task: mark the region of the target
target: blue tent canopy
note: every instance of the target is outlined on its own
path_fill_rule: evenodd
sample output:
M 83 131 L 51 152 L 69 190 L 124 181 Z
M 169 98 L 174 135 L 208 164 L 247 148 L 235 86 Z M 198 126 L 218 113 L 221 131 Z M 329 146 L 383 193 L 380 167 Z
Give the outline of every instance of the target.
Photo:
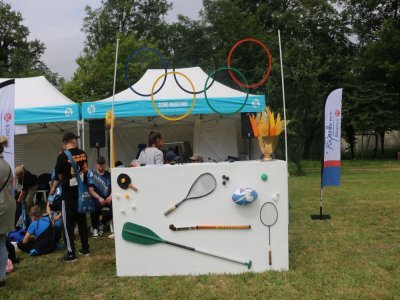
M 166 115 L 181 115 L 188 111 L 194 100 L 192 95 L 184 91 L 179 85 L 185 89 L 191 91 L 192 87 L 187 80 L 177 74 L 178 85 L 173 76 L 169 75 L 160 91 L 154 95 L 154 100 L 155 104 L 162 113 Z M 129 88 L 115 95 L 114 110 L 116 117 L 156 116 L 157 114 L 153 107 L 151 98 L 137 95 Z M 216 81 L 207 89 L 207 96 L 213 108 L 219 112 L 227 114 L 234 112 L 240 108 L 246 98 L 246 93 L 231 88 Z M 111 97 L 100 101 L 88 102 L 82 103 L 82 119 L 89 119 L 104 118 L 107 111 L 111 109 L 112 101 Z M 151 69 L 146 71 L 142 78 L 131 87 L 143 94 L 149 94 L 152 87 L 157 79 L 166 72 L 162 69 Z M 203 89 L 208 75 L 199 67 L 190 68 L 176 69 L 177 72 L 184 74 L 192 81 L 196 91 Z M 247 101 L 241 112 L 260 112 L 265 106 L 265 96 L 249 94 Z M 195 105 L 191 114 L 215 114 L 215 112 L 207 103 L 204 93 L 197 94 Z M 155 88 L 156 91 L 161 85 L 163 78 L 161 78 Z

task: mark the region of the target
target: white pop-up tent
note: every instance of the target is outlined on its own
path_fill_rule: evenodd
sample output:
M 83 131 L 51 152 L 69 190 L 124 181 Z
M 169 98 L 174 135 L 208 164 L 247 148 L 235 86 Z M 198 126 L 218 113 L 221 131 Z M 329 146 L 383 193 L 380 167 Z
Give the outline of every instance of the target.
M 136 153 L 138 144 L 146 143 L 147 135 L 150 130 L 162 131 L 167 141 L 189 141 L 193 146 L 193 151 L 201 153 L 206 159 L 210 157 L 219 161 L 229 156 L 239 156 L 240 114 L 226 115 L 239 109 L 246 98 L 246 93 L 229 87 L 216 81 L 210 86 L 213 79 L 209 79 L 208 84 L 207 97 L 212 105 L 221 115 L 216 113 L 207 103 L 204 93 L 196 94 L 196 103 L 188 118 L 178 122 L 167 122 L 161 118 L 153 108 L 150 96 L 141 96 L 135 93 L 129 88 L 115 95 L 114 111 L 118 120 L 115 132 L 116 152 L 115 158 L 124 162 L 129 162 Z M 154 96 L 155 104 L 164 115 L 171 116 L 182 115 L 190 108 L 194 96 L 184 90 L 193 91 L 190 82 L 178 73 L 176 80 L 172 74 L 159 79 L 154 88 L 155 91 L 160 90 Z M 86 120 L 104 118 L 107 111 L 111 109 L 112 97 L 99 101 L 82 103 L 82 118 Z M 173 70 L 155 69 L 150 69 L 131 87 L 141 94 L 150 94 L 155 81 L 166 72 L 170 72 Z M 186 75 L 192 82 L 196 91 L 203 91 L 208 75 L 199 67 L 175 69 L 175 71 Z M 260 112 L 265 106 L 265 96 L 248 94 L 247 102 L 239 112 Z
M 15 136 L 15 163 L 24 165 L 35 174 L 49 173 L 54 166 L 62 141 L 62 137 L 66 130 L 77 132 L 77 121 L 80 120 L 80 106 L 72 101 L 61 93 L 43 76 L 28 78 L 15 78 L 15 125 L 21 125 L 16 127 L 16 134 L 23 133 Z M 7 80 L 0 77 L 0 82 Z

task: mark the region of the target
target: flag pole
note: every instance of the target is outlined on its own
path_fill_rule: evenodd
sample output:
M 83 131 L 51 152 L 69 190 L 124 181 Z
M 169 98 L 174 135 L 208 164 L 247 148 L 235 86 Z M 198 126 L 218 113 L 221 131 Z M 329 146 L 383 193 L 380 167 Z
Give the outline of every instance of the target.
M 322 120 L 323 130 L 323 141 L 322 146 L 323 148 L 321 160 L 321 171 L 320 194 L 320 203 L 319 214 L 311 214 L 311 220 L 330 220 L 332 216 L 323 214 L 323 190 L 325 186 L 340 186 L 340 149 L 341 127 L 341 113 L 342 93 L 343 89 L 337 89 L 330 92 L 327 96 L 322 106 L 323 116 Z
M 284 123 L 284 127 L 285 147 L 285 157 L 287 164 L 287 169 L 288 167 L 288 151 L 287 142 L 286 117 L 286 113 L 285 94 L 284 78 L 283 67 L 283 63 L 282 52 L 281 41 L 280 30 L 278 30 L 279 49 L 280 55 L 280 61 L 281 75 L 282 93 L 283 103 Z
M 323 183 L 324 163 L 325 143 L 325 107 L 326 103 L 323 103 L 322 109 L 323 113 L 323 118 L 322 122 L 323 124 L 323 128 L 322 133 L 323 131 L 323 137 L 322 150 L 321 165 L 321 169 L 320 194 L 320 202 L 319 215 L 317 214 L 312 214 L 311 217 L 312 220 L 321 220 L 330 219 L 330 215 L 323 215 L 323 187 L 324 187 Z
M 118 59 L 119 39 L 118 37 L 117 39 L 116 49 L 115 58 L 114 76 L 113 87 L 113 95 L 112 99 L 111 118 L 110 139 L 110 168 L 113 168 L 115 165 L 115 153 L 114 134 L 114 125 L 115 120 L 114 113 L 114 102 L 115 98 L 116 80 L 117 67 Z
M 323 188 L 321 185 L 320 192 L 320 214 L 319 216 L 321 221 L 323 218 Z
M 282 94 L 283 104 L 284 124 L 284 129 L 285 149 L 285 157 L 287 170 L 287 176 L 289 177 L 288 153 L 287 138 L 287 130 L 286 125 L 287 123 L 286 118 L 286 114 L 285 93 L 284 81 L 283 64 L 283 58 L 282 53 L 281 38 L 280 31 L 278 28 L 278 40 L 279 44 L 280 64 L 281 74 Z M 290 201 L 288 198 L 288 222 L 290 219 L 289 211 L 290 209 Z

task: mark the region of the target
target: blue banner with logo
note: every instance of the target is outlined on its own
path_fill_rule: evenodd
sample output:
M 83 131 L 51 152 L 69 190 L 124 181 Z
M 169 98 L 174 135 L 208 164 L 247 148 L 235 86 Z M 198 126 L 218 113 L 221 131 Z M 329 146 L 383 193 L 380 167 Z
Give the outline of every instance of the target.
M 134 100 L 130 101 L 115 101 L 114 106 L 114 112 L 117 118 L 128 117 L 157 116 L 157 112 L 153 108 L 151 100 Z M 182 115 L 187 112 L 192 104 L 193 98 L 189 98 L 185 99 L 170 99 L 156 100 L 155 103 L 159 110 L 165 115 Z M 106 112 L 111 109 L 112 102 L 107 101 L 99 101 L 95 102 L 86 102 L 82 103 L 82 119 L 94 119 L 105 118 Z M 234 112 L 243 104 L 245 98 L 241 97 L 233 98 L 210 98 L 209 100 L 212 106 L 218 111 L 227 114 Z M 246 104 L 240 112 L 260 112 L 265 106 L 265 95 L 249 95 Z M 216 114 L 209 106 L 204 98 L 197 99 L 193 110 L 190 114 Z
M 321 186 L 340 186 L 341 153 L 341 119 L 342 95 L 343 89 L 336 89 L 329 94 L 325 106 L 325 129 L 324 152 L 324 159 L 322 175 Z

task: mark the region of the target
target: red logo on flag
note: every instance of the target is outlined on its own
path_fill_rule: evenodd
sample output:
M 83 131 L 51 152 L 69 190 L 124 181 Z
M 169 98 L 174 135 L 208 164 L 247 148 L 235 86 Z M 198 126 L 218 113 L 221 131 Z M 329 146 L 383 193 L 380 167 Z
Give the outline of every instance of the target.
M 340 110 L 336 110 L 335 112 L 335 116 L 338 117 L 340 116 Z
M 9 113 L 5 113 L 3 117 L 3 119 L 7 122 L 11 121 L 12 117 L 13 116 Z

